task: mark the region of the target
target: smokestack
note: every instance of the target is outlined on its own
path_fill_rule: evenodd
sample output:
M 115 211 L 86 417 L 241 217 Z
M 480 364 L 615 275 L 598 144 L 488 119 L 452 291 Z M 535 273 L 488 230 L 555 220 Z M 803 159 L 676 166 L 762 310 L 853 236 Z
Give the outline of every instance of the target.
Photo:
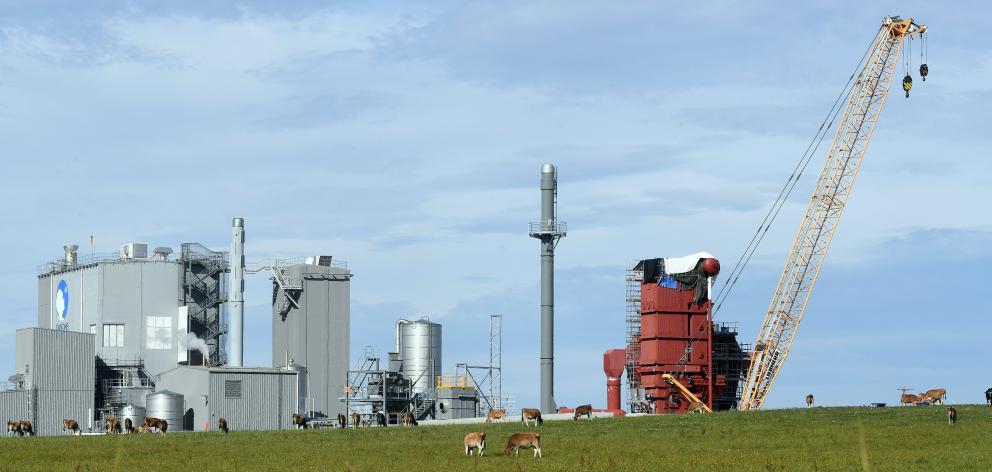
M 72 244 L 64 246 L 65 256 L 65 264 L 67 268 L 71 268 L 76 266 L 77 260 L 77 253 L 79 246 L 77 245 Z
M 231 280 L 229 296 L 230 318 L 230 358 L 228 364 L 234 367 L 239 367 L 243 366 L 244 304 L 243 294 L 244 290 L 244 270 L 245 266 L 244 247 L 245 238 L 243 218 L 234 218 L 232 224 L 231 269 Z
M 557 407 L 554 398 L 554 350 L 553 346 L 554 332 L 554 252 L 558 241 L 566 234 L 564 222 L 558 223 L 556 214 L 557 194 L 557 180 L 555 167 L 550 164 L 544 164 L 541 169 L 541 222 L 530 224 L 529 235 L 541 240 L 541 348 L 540 360 L 541 380 L 541 411 L 550 413 L 557 412 Z

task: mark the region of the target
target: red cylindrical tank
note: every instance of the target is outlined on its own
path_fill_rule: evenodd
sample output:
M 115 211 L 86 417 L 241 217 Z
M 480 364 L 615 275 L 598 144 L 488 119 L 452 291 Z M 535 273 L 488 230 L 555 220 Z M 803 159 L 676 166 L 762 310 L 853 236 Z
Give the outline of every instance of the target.
M 620 410 L 621 396 L 621 376 L 624 370 L 626 361 L 626 349 L 609 349 L 604 354 L 604 372 L 607 377 L 607 410 L 614 411 Z

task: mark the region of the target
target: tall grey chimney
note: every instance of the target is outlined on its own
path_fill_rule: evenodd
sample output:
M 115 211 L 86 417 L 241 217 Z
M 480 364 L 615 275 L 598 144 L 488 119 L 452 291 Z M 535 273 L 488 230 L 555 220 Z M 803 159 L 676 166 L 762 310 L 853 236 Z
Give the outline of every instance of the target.
M 231 281 L 229 293 L 230 321 L 230 358 L 228 364 L 234 367 L 239 367 L 243 365 L 244 307 L 244 270 L 245 266 L 244 247 L 245 238 L 243 218 L 233 218 L 232 225 L 231 268 Z
M 566 235 L 566 227 L 564 222 L 558 222 L 556 214 L 557 200 L 557 180 L 555 166 L 546 163 L 541 169 L 541 221 L 530 224 L 529 235 L 541 241 L 541 350 L 540 356 L 541 378 L 541 411 L 547 413 L 553 413 L 557 411 L 554 394 L 554 251 L 559 240 Z

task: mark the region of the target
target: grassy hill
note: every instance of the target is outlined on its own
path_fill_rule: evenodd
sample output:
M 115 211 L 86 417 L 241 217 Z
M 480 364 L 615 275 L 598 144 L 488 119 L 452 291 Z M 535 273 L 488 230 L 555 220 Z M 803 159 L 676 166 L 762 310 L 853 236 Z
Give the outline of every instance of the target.
M 958 406 L 959 420 L 954 428 L 947 425 L 945 407 L 869 408 L 819 408 L 742 413 L 730 412 L 707 415 L 669 416 L 548 422 L 541 428 L 544 459 L 531 459 L 531 451 L 522 451 L 519 458 L 501 456 L 508 435 L 525 429 L 520 423 L 482 425 L 346 430 L 324 430 L 190 434 L 69 437 L 0 438 L 0 470 L 89 470 L 93 471 L 180 470 L 330 470 L 334 471 L 589 470 L 878 470 L 992 470 L 992 408 L 981 406 Z M 480 459 L 463 456 L 462 438 L 468 431 L 485 430 L 489 436 L 487 455 Z

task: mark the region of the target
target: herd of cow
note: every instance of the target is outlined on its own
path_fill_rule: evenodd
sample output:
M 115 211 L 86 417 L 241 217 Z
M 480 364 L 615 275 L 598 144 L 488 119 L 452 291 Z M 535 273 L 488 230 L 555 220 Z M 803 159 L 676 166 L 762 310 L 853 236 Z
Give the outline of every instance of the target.
M 904 392 L 901 396 L 900 401 L 900 405 L 928 405 L 939 404 L 943 405 L 946 397 L 946 390 L 943 388 L 934 388 L 936 389 L 931 389 L 920 395 L 909 394 Z M 986 393 L 987 398 L 989 397 L 989 393 L 992 389 L 989 389 Z

